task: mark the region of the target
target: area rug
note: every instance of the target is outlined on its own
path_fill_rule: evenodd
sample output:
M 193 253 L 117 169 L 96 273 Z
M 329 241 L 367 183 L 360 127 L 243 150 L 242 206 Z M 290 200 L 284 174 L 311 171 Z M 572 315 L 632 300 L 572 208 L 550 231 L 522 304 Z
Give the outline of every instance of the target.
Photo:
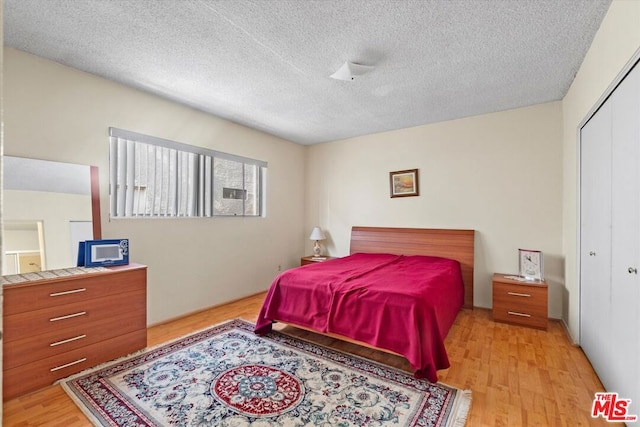
M 260 337 L 253 333 L 254 325 L 238 318 L 131 356 L 97 367 L 61 381 L 62 386 L 95 426 L 235 426 L 270 427 L 293 426 L 464 426 L 471 400 L 470 391 L 463 391 L 442 384 L 416 379 L 409 373 L 277 332 Z

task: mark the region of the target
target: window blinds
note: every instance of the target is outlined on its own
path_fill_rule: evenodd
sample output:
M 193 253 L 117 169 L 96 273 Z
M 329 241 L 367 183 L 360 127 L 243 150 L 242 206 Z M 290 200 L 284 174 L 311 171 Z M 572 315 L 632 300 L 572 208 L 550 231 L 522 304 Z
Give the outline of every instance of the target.
M 110 212 L 112 217 L 209 217 L 218 215 L 247 216 L 258 216 L 262 214 L 263 186 L 267 163 L 262 161 L 206 149 L 110 127 L 110 189 L 111 203 Z

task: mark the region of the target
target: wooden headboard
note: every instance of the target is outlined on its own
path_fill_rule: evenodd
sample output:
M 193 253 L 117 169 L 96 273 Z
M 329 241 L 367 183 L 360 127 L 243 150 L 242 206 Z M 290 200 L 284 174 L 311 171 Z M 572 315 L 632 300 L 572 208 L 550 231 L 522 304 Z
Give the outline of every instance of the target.
M 360 227 L 355 226 L 351 229 L 350 254 L 359 252 L 372 253 L 388 253 L 402 255 L 425 255 L 442 257 L 456 260 L 460 263 L 465 290 L 464 307 L 473 308 L 474 244 L 475 230 L 435 229 L 403 228 Z

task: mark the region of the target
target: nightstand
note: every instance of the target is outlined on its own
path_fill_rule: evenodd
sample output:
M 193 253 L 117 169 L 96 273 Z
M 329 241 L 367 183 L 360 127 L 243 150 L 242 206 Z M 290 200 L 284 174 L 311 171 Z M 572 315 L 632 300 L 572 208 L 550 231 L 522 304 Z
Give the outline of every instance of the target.
M 547 330 L 548 318 L 548 284 L 544 281 L 521 281 L 505 277 L 514 275 L 497 274 L 493 274 L 493 321 L 515 324 L 540 329 Z
M 323 256 L 319 258 L 315 258 L 312 256 L 304 256 L 306 257 L 302 257 L 300 261 L 300 265 L 302 266 L 319 262 L 323 262 L 332 259 L 336 258 L 335 257 L 325 256 Z

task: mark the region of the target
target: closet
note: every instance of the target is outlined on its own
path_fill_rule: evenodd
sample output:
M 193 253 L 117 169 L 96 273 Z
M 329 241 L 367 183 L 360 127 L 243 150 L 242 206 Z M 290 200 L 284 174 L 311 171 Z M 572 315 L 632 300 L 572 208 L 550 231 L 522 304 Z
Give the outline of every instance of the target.
M 640 415 L 640 291 L 640 164 L 640 65 L 636 64 L 580 130 L 580 344 L 607 391 L 618 393 L 620 398 L 632 399 L 631 412 Z

